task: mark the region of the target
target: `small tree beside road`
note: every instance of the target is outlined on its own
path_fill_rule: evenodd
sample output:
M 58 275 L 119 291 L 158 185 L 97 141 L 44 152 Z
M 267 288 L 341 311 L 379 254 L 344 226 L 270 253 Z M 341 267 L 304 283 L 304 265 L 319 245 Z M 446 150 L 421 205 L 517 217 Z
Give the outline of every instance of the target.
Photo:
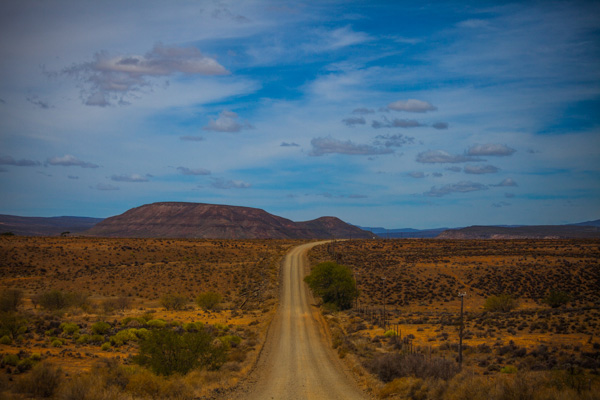
M 304 279 L 315 295 L 321 297 L 324 304 L 332 304 L 341 310 L 351 308 L 355 299 L 358 297 L 358 290 L 356 286 L 356 282 L 349 267 L 332 262 L 324 262 L 315 266 L 310 274 Z

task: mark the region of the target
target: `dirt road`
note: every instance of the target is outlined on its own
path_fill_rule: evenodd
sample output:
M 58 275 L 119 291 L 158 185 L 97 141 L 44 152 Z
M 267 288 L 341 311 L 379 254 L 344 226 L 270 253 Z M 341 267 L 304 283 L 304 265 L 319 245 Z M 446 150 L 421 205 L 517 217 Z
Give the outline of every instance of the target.
M 318 243 L 310 243 L 293 248 L 285 258 L 282 273 L 282 288 L 279 308 L 270 328 L 266 343 L 255 370 L 250 376 L 248 386 L 240 390 L 233 398 L 256 399 L 329 399 L 362 399 L 366 398 L 343 371 L 337 356 L 326 342 L 323 325 L 319 322 L 316 310 L 310 304 L 314 302 L 303 279 L 305 275 L 306 259 L 306 252 Z

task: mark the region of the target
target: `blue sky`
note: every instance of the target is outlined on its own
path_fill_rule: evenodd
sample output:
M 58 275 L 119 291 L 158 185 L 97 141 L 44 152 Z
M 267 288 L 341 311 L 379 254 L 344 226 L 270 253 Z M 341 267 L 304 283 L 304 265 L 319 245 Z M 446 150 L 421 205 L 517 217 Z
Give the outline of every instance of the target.
M 189 201 L 256 207 L 299 222 L 330 214 L 362 226 L 431 228 L 487 224 L 559 224 L 600 218 L 600 4 L 596 2 L 547 2 L 269 1 L 61 1 L 6 0 L 0 3 L 0 213 L 28 216 L 113 216 L 140 205 L 160 201 Z

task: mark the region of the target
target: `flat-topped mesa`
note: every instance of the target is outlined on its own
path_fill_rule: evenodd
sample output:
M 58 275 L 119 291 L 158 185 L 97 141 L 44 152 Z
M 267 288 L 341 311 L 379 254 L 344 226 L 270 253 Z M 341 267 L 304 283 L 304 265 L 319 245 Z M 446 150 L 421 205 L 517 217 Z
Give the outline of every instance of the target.
M 131 209 L 120 215 L 107 218 L 83 234 L 91 236 L 155 238 L 203 238 L 226 239 L 289 239 L 338 238 L 372 238 L 371 234 L 331 216 L 304 222 L 297 223 L 285 218 L 273 215 L 261 209 L 247 207 L 197 203 L 173 202 L 159 202 L 138 207 Z

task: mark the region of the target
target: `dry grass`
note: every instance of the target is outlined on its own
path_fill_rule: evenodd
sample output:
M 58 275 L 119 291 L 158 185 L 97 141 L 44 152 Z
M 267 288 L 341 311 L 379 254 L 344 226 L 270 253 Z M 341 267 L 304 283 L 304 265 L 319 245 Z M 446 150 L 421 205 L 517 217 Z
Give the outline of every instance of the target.
M 280 240 L 187 240 L 0 237 L 0 292 L 13 287 L 24 291 L 24 301 L 18 306 L 18 315 L 26 319 L 26 329 L 9 344 L 0 344 L 0 381 L 6 383 L 0 389 L 0 396 L 10 396 L 26 386 L 34 368 L 42 362 L 60 369 L 62 382 L 55 395 L 61 398 L 130 398 L 165 397 L 165 393 L 175 393 L 167 397 L 181 399 L 205 396 L 233 385 L 249 372 L 261 347 L 278 298 L 279 266 L 284 254 L 300 241 Z M 184 327 L 190 322 L 202 322 L 217 337 L 240 337 L 228 353 L 228 361 L 220 371 L 198 371 L 181 378 L 159 378 L 132 364 L 130 358 L 138 349 L 136 334 L 141 336 L 144 330 L 163 325 Z M 44 310 L 36 302 L 38 295 L 51 290 L 77 294 L 70 297 L 72 305 L 62 310 Z M 98 360 L 113 360 L 127 378 L 127 386 L 106 384 L 114 379 L 98 369 Z M 224 299 L 214 310 L 201 310 L 194 301 L 198 294 L 210 291 L 219 293 Z M 190 300 L 181 311 L 167 310 L 161 305 L 161 298 L 168 293 L 186 297 Z M 91 327 L 98 321 L 108 321 L 109 329 L 105 334 L 95 335 Z M 71 329 L 63 323 L 74 324 L 80 329 Z M 117 333 L 125 340 L 115 340 Z
M 434 360 L 437 356 L 455 362 L 458 353 L 460 301 L 457 293 L 465 291 L 464 306 L 463 367 L 476 377 L 489 377 L 495 389 L 500 381 L 516 371 L 518 376 L 528 371 L 550 374 L 554 370 L 572 372 L 575 380 L 585 377 L 588 386 L 597 386 L 600 367 L 600 240 L 482 240 L 478 241 L 444 240 L 378 240 L 374 241 L 346 241 L 336 243 L 334 257 L 332 245 L 315 246 L 309 255 L 313 265 L 334 258 L 339 262 L 352 268 L 361 293 L 357 306 L 352 310 L 327 316 L 338 355 L 354 359 L 352 369 L 359 363 L 367 370 L 382 354 L 418 352 Z M 418 375 L 418 379 L 390 382 L 382 393 L 404 393 L 402 398 L 429 398 L 429 383 Z M 485 311 L 483 306 L 487 297 L 501 294 L 510 294 L 517 299 L 517 308 L 509 312 L 493 313 Z M 566 306 L 551 308 L 541 300 L 552 289 L 568 293 L 572 299 Z M 546 389 L 539 393 L 550 393 L 547 398 L 566 398 L 567 389 Z M 383 384 L 371 385 L 372 391 L 382 390 Z M 548 375 L 545 384 L 557 380 Z M 462 398 L 457 393 L 450 398 Z

